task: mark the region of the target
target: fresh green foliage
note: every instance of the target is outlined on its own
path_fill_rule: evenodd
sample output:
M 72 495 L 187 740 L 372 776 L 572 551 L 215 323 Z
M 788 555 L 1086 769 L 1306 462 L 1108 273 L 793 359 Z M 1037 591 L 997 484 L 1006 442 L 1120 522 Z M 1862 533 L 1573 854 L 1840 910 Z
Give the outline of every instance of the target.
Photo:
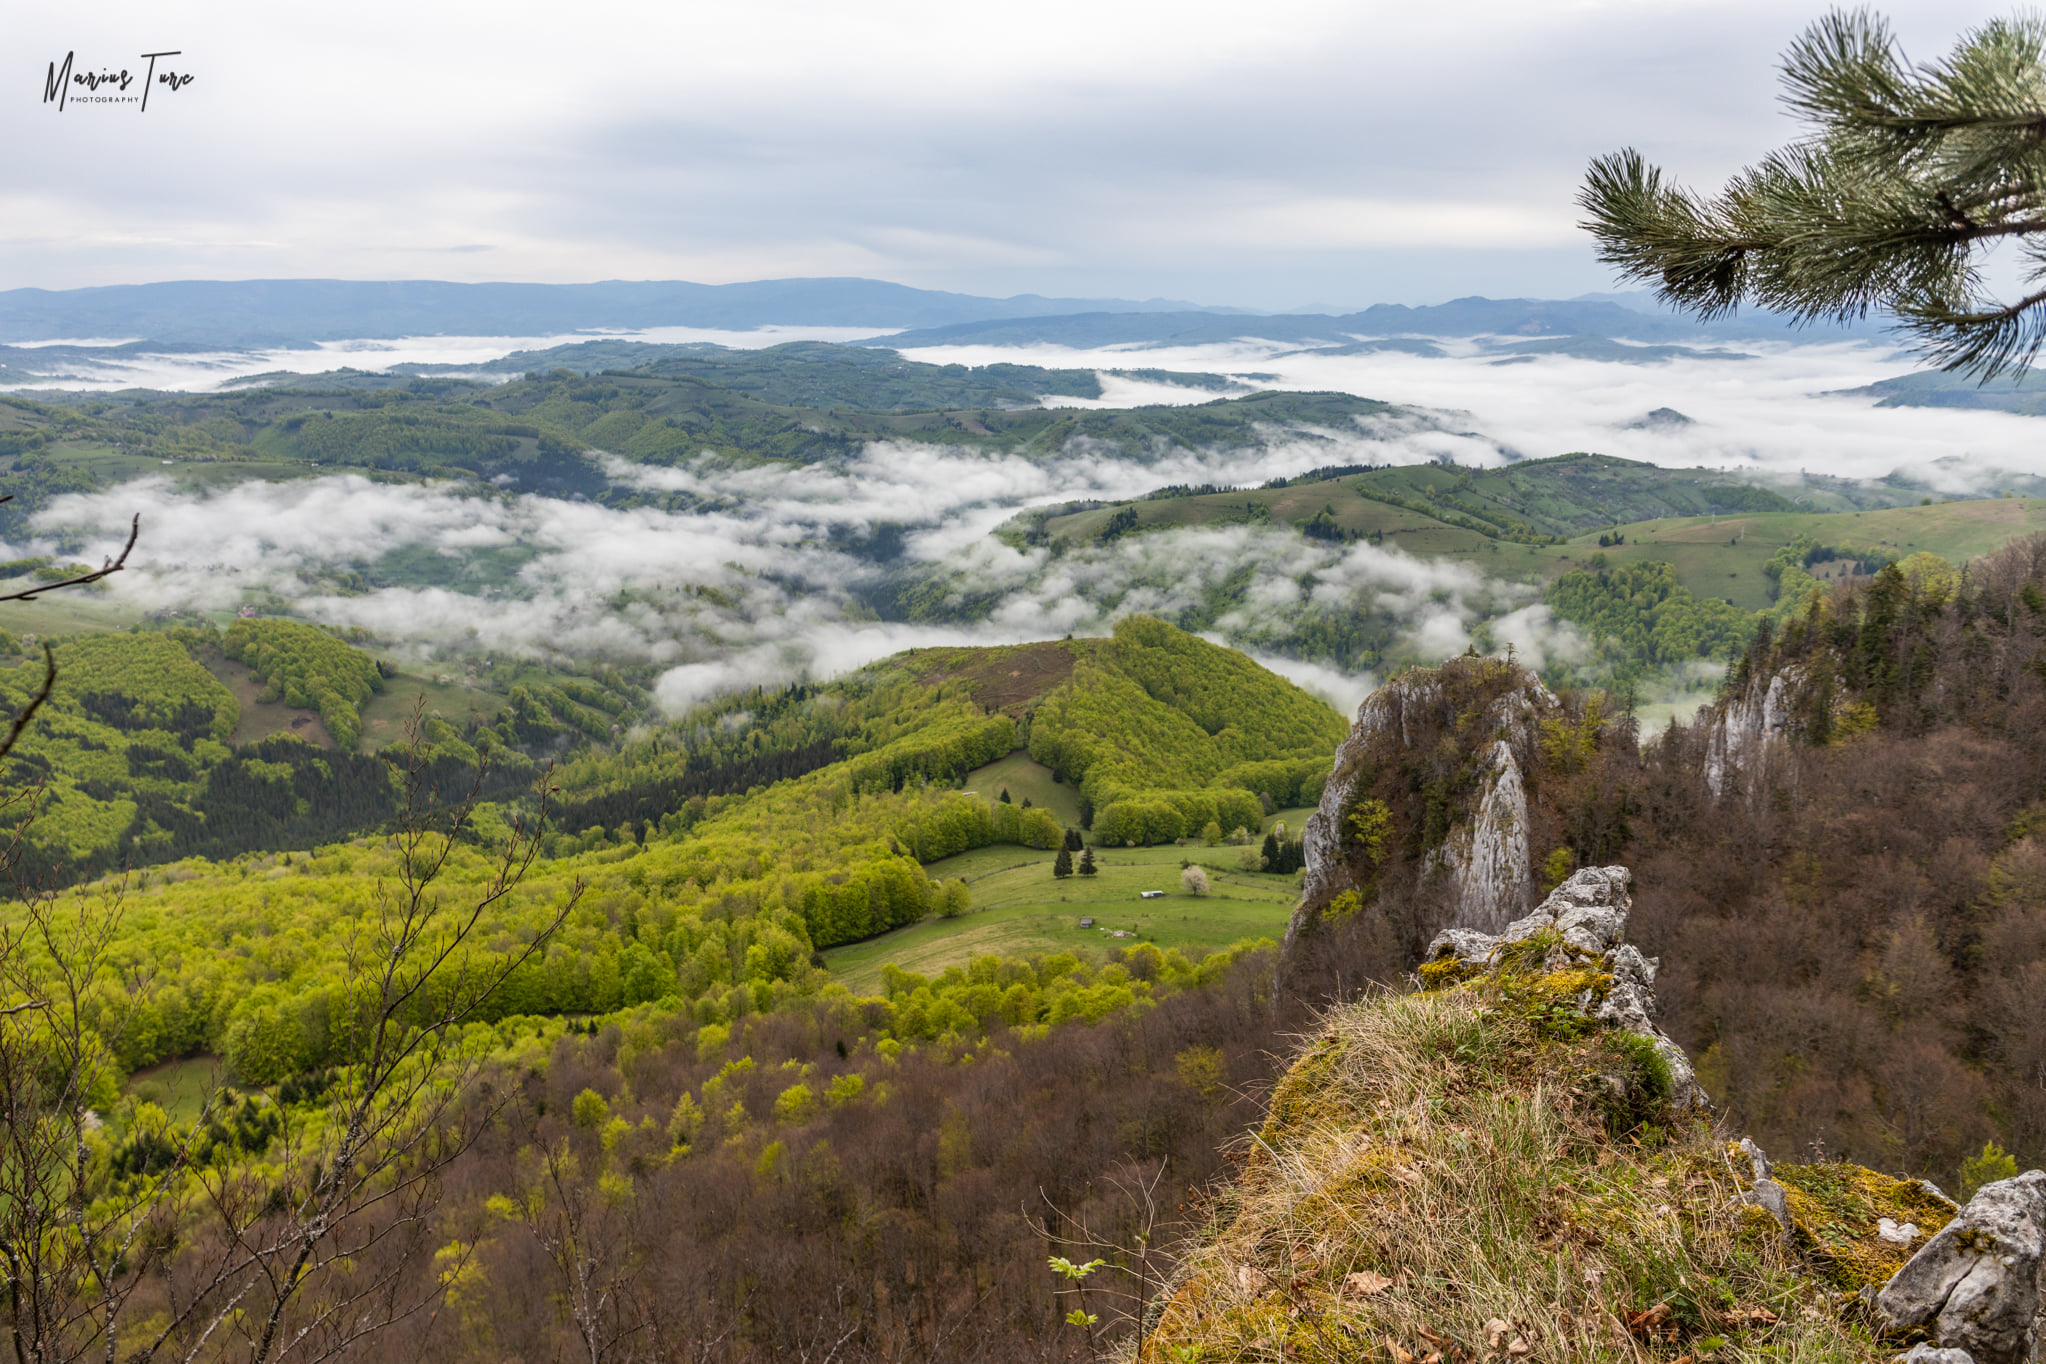
M 981 708 L 969 677 L 926 684 L 897 660 L 827 687 L 750 698 L 762 712 L 756 758 L 828 742 L 834 760 L 773 785 L 693 794 L 656 817 L 549 834 L 543 861 L 485 925 L 485 939 L 526 931 L 580 879 L 590 890 L 568 925 L 489 1001 L 483 1021 L 528 1015 L 599 1014 L 659 1001 L 709 1026 L 816 994 L 830 982 L 814 954 L 941 913 L 958 914 L 970 902 L 964 882 L 934 880 L 920 864 L 1000 843 L 1052 853 L 1067 833 L 1047 810 L 963 794 L 950 783 L 1017 745 L 1017 722 Z M 205 1051 L 223 1054 L 238 1077 L 259 1084 L 342 1061 L 334 1020 L 345 1007 L 340 965 L 375 885 L 396 875 L 393 848 L 375 839 L 313 852 L 175 864 L 142 878 L 122 924 L 122 957 L 157 964 L 157 987 L 115 1045 L 129 1068 Z M 1091 739 L 1120 780 L 1200 780 L 1232 759 L 1331 746 L 1343 727 L 1327 708 L 1242 658 L 1154 622 L 1133 621 L 1114 640 L 1072 642 L 1123 688 L 1135 718 L 1182 744 L 1182 753 L 1148 768 L 1104 733 Z M 555 774 L 586 815 L 661 788 L 663 766 L 688 774 L 689 739 L 708 740 L 727 757 L 745 751 L 746 697 L 697 714 L 676 733 L 613 753 L 593 749 Z M 369 660 L 332 635 L 282 622 L 250 622 L 229 638 L 275 687 L 334 692 L 336 675 L 367 687 Z M 111 657 L 143 649 L 152 675 L 216 698 L 217 707 L 179 721 L 224 733 L 232 727 L 232 700 L 176 638 L 105 636 Z M 481 806 L 448 873 L 449 894 L 484 878 L 517 807 Z M 220 748 L 212 759 L 286 803 L 298 770 L 271 757 L 237 757 Z M 459 764 L 497 730 L 428 729 L 428 753 Z M 1087 742 L 1085 705 L 1075 702 L 1050 729 Z M 326 753 L 279 738 L 323 762 L 367 764 L 390 787 L 381 759 Z M 1256 824 L 1256 797 L 1241 790 L 1193 794 L 1200 800 L 1246 806 Z M 159 720 L 142 690 L 120 702 L 121 714 Z M 596 708 L 608 693 L 573 681 L 559 688 Z
M 1123 949 L 1102 965 L 1091 965 L 1069 951 L 1023 959 L 981 955 L 930 978 L 890 966 L 882 969 L 882 994 L 891 1007 L 878 1018 L 901 1041 L 956 1043 L 999 1028 L 1074 1021 L 1093 1024 L 1113 1013 L 1143 1007 L 1164 996 L 1220 978 L 1239 957 L 1269 945 L 1246 941 L 1223 950 L 1190 958 L 1176 949 L 1162 951 L 1151 943 Z
M 1594 638 L 1620 675 L 1699 658 L 1721 658 L 1742 645 L 1752 628 L 1752 616 L 1720 598 L 1695 596 L 1678 582 L 1671 564 L 1654 561 L 1568 572 L 1550 585 L 1545 598 L 1558 615 L 1583 627 Z
M 1986 1184 L 2016 1177 L 2019 1171 L 2015 1158 L 1991 1140 L 1986 1142 L 1979 1153 L 1962 1162 L 1960 1169 L 1959 1199 L 1964 1202 Z
M 347 833 L 382 821 L 392 810 L 388 775 L 381 762 L 322 751 L 296 739 L 282 737 L 235 750 L 228 747 L 240 711 L 232 693 L 192 656 L 214 644 L 204 631 L 96 634 L 56 642 L 58 677 L 51 699 L 10 756 L 7 778 L 16 783 L 41 782 L 44 788 L 36 819 L 26 832 L 26 872 L 43 880 L 85 877 L 121 864 L 142 865 L 197 853 L 222 854 Z M 28 658 L 0 671 L 0 694 L 9 710 L 20 707 L 43 681 L 41 658 Z
M 1866 11 L 1835 12 L 1808 28 L 1785 57 L 1787 104 L 1812 125 L 1813 134 L 1743 171 L 1718 198 L 1705 199 L 1671 183 L 1632 149 L 1595 160 L 1580 196 L 1604 260 L 1676 306 L 1713 318 L 1750 303 L 1805 320 L 1859 318 L 1872 309 L 1894 312 L 1940 364 L 1986 375 L 2028 367 L 2046 336 L 2038 294 L 2007 305 L 1985 294 L 1980 273 L 1983 253 L 1998 241 L 2037 234 L 2046 155 L 2032 128 L 2046 113 L 2046 24 L 2035 18 L 1994 21 L 1964 36 L 1946 61 L 1914 65 L 1903 56 L 1887 23 Z M 2025 277 L 2036 284 L 2042 269 L 2033 261 Z
M 1132 617 L 1118 623 L 1113 640 L 1077 664 L 1072 682 L 1044 699 L 1032 716 L 1031 756 L 1079 787 L 1092 808 L 1095 838 L 1105 844 L 1166 842 L 1196 833 L 1210 821 L 1227 828 L 1260 825 L 1263 813 L 1255 791 L 1227 783 L 1231 778 L 1268 779 L 1282 774 L 1260 764 L 1283 763 L 1296 797 L 1308 763 L 1325 764 L 1347 728 L 1333 709 L 1233 651 L 1214 646 L 1152 618 Z
M 246 663 L 266 688 L 264 699 L 280 699 L 288 705 L 318 710 L 330 735 L 343 750 L 354 748 L 362 730 L 359 708 L 383 685 L 383 676 L 374 660 L 324 629 L 296 622 L 279 620 L 238 620 L 229 627 L 221 646 L 227 657 Z

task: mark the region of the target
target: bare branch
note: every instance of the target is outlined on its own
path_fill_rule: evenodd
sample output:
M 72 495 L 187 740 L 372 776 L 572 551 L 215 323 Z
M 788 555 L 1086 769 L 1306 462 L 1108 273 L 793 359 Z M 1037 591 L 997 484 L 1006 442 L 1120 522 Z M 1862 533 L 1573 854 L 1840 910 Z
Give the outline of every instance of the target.
M 131 520 L 131 532 L 117 558 L 104 560 L 101 568 L 72 578 L 9 594 L 0 595 L 0 602 L 33 601 L 45 593 L 95 583 L 123 569 L 139 535 L 139 513 Z

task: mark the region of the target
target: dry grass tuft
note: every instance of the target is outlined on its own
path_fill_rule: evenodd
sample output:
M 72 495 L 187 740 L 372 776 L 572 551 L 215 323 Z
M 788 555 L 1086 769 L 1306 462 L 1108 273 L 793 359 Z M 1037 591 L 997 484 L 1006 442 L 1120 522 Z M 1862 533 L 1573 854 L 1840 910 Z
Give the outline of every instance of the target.
M 1642 1095 L 1655 1087 L 1637 1045 L 1559 1014 L 1549 995 L 1508 978 L 1367 1001 L 1334 1010 L 1275 1094 L 1271 1120 L 1254 1140 L 1226 1220 L 1188 1260 L 1142 1344 L 1144 1364 L 1219 1361 L 1615 1361 L 1619 1364 L 1682 1360 L 1877 1361 L 1891 1356 L 1763 1214 L 1740 1204 L 1747 1173 L 1702 1121 L 1678 1120 Z

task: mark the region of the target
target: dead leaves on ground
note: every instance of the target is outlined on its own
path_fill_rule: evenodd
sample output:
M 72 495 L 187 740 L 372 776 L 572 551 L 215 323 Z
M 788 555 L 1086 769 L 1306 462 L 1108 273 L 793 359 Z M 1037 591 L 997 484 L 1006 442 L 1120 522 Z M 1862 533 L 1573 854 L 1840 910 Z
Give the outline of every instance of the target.
M 1393 1279 L 1371 1271 L 1360 1271 L 1346 1274 L 1341 1291 L 1342 1297 L 1349 1298 L 1372 1296 L 1382 1292 L 1393 1286 Z
M 1383 1336 L 1383 1342 L 1394 1364 L 1476 1364 L 1481 1360 L 1502 1364 L 1517 1364 L 1533 1353 L 1533 1347 L 1516 1330 L 1512 1323 L 1496 1317 L 1486 1321 L 1483 1329 L 1484 1349 L 1482 1354 L 1452 1337 L 1424 1325 L 1416 1329 L 1421 1352 L 1411 1351 L 1392 1336 Z
M 1638 1339 L 1646 1341 L 1675 1341 L 1679 1328 L 1673 1317 L 1673 1312 L 1667 1301 L 1638 1312 L 1621 1309 L 1626 1332 Z
M 1494 1317 L 1483 1324 L 1487 1354 L 1504 1356 L 1510 1359 L 1520 1359 L 1532 1353 L 1532 1348 L 1523 1337 L 1515 1333 L 1511 1323 L 1503 1319 Z

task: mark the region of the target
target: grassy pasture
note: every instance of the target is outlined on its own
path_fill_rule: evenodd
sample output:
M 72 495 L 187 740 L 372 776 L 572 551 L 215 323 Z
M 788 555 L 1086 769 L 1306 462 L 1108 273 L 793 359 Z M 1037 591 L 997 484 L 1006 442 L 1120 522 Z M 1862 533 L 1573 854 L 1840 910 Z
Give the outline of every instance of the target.
M 223 1062 L 219 1056 L 201 1055 L 144 1068 L 130 1075 L 125 1083 L 126 1092 L 140 1100 L 157 1104 L 176 1122 L 189 1122 L 197 1117 L 206 1098 L 218 1089 L 223 1073 Z
M 1074 787 L 1054 781 L 1052 772 L 1029 757 L 1026 751 L 1020 749 L 995 762 L 969 772 L 964 780 L 963 789 L 995 801 L 1002 790 L 1007 789 L 1013 802 L 1019 806 L 1027 799 L 1035 806 L 1049 810 L 1064 827 L 1078 827 L 1080 821 L 1078 792 Z
M 1724 597 L 1745 610 L 1767 607 L 1770 582 L 1761 569 L 1780 547 L 1805 534 L 1822 543 L 1882 551 L 1899 557 L 1925 550 L 1958 563 L 1990 553 L 2013 539 L 2046 530 L 2046 501 L 2032 497 L 1948 502 L 1889 509 L 1824 513 L 1764 513 L 1725 517 L 1698 517 L 1641 522 L 1619 528 L 1628 543 L 1603 550 L 1611 564 L 1661 560 L 1672 563 L 1680 579 L 1695 595 Z M 1594 535 L 1516 556 L 1514 546 L 1505 547 L 1509 566 L 1517 557 L 1533 562 L 1549 577 L 1584 566 L 1599 549 Z
M 233 692 L 240 707 L 239 722 L 229 742 L 236 744 L 256 743 L 282 731 L 329 749 L 335 746 L 317 711 L 287 706 L 282 701 L 261 699 L 265 684 L 256 680 L 248 666 L 207 649 L 201 660 L 214 675 Z
M 1237 871 L 1238 848 L 1153 848 L 1094 850 L 1100 872 L 1094 877 L 1053 878 L 1054 853 L 1013 847 L 983 848 L 929 865 L 932 877 L 964 877 L 973 891 L 973 910 L 955 920 L 932 919 L 825 953 L 827 964 L 853 990 L 877 990 L 885 963 L 928 975 L 986 953 L 1018 956 L 1057 951 L 1095 952 L 1140 941 L 1204 952 L 1248 937 L 1281 937 L 1296 897 L 1294 877 Z M 1180 887 L 1181 861 L 1188 858 L 1207 868 L 1212 888 L 1207 896 L 1188 895 Z M 1143 890 L 1165 891 L 1164 898 L 1146 901 L 1138 897 Z M 1084 916 L 1096 920 L 1092 930 L 1078 926 Z M 1114 939 L 1116 929 L 1134 936 Z
M 490 718 L 505 704 L 503 696 L 467 684 L 458 672 L 427 677 L 404 674 L 386 681 L 383 690 L 374 694 L 360 709 L 363 724 L 362 745 L 366 752 L 403 739 L 416 702 L 423 696 L 427 715 L 436 715 L 460 729 L 472 717 Z M 448 676 L 451 680 L 443 684 L 437 677 Z

